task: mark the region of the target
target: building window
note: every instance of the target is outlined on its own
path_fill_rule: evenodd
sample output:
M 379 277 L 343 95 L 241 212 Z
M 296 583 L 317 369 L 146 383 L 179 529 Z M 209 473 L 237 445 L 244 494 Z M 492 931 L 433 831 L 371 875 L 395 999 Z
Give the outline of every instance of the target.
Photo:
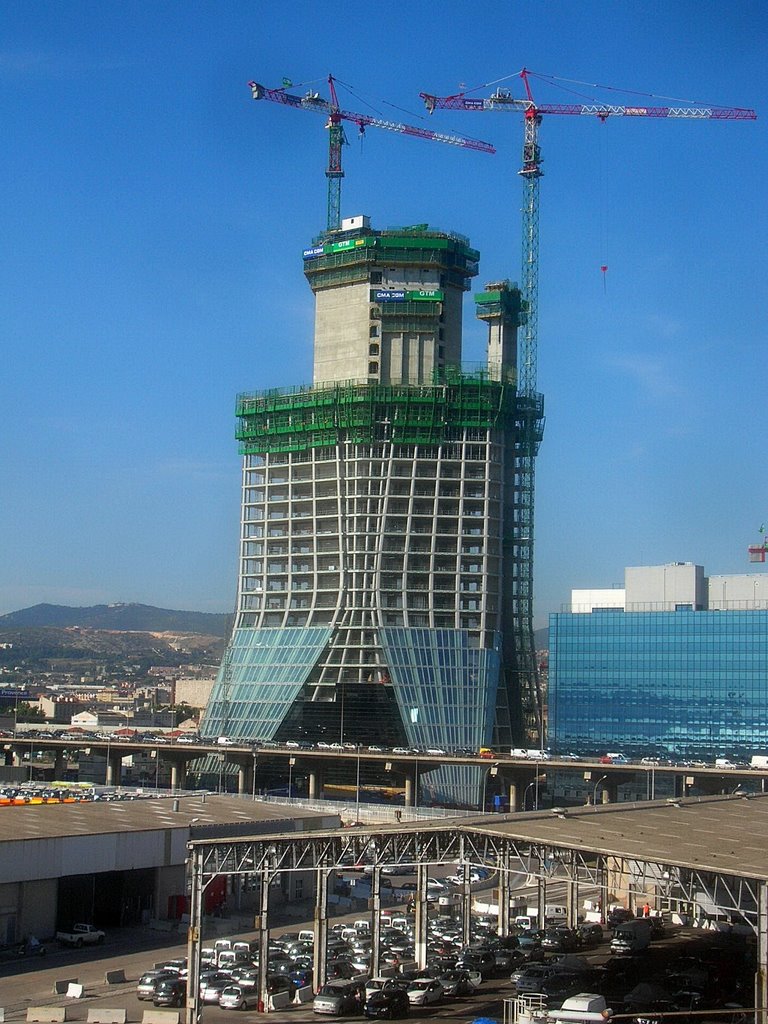
M 369 364 L 368 372 L 369 376 L 378 376 L 379 368 L 378 361 L 371 360 Z
M 379 337 L 380 329 L 378 324 L 371 324 L 369 331 L 369 337 L 374 338 Z
M 369 345 L 369 356 L 379 356 L 379 343 L 373 343 Z
M 371 271 L 370 276 L 370 284 L 382 284 L 382 271 Z

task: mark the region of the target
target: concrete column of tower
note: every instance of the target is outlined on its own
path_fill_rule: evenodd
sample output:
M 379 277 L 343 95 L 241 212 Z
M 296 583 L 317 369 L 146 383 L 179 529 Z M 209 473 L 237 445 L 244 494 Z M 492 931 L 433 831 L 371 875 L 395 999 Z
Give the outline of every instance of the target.
M 174 759 L 171 763 L 170 770 L 170 782 L 172 791 L 184 790 L 186 787 L 187 761 Z
M 310 769 L 308 776 L 308 793 L 309 799 L 314 800 L 322 799 L 324 782 L 324 774 L 322 768 L 318 767 L 314 767 Z
M 252 792 L 253 784 L 253 767 L 250 762 L 238 765 L 238 795 L 243 796 Z
M 105 784 L 108 786 L 119 786 L 121 781 L 122 753 L 115 753 L 110 751 L 106 759 Z

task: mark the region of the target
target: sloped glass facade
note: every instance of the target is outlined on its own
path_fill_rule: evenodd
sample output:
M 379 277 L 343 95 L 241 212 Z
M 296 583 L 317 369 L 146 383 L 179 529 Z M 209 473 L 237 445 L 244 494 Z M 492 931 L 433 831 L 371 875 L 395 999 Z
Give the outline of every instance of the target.
M 549 705 L 549 746 L 558 752 L 597 753 L 615 749 L 634 756 L 652 755 L 713 760 L 717 756 L 747 757 L 755 751 L 768 751 L 768 610 L 723 611 L 618 612 L 564 613 L 550 616 Z
M 330 637 L 331 630 L 327 628 L 245 629 L 237 627 L 232 636 L 206 711 L 205 728 L 208 736 L 229 735 L 242 739 L 271 739 L 298 695 L 310 671 Z

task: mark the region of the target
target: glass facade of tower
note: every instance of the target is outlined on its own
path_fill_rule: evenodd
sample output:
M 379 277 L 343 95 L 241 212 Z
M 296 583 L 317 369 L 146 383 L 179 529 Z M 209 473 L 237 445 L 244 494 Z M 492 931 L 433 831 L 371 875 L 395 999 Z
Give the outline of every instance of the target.
M 558 752 L 599 753 L 617 749 L 629 755 L 652 755 L 711 760 L 722 755 L 745 758 L 755 751 L 768 751 L 768 610 L 625 612 L 620 610 L 554 614 L 550 618 L 549 698 L 549 745 Z

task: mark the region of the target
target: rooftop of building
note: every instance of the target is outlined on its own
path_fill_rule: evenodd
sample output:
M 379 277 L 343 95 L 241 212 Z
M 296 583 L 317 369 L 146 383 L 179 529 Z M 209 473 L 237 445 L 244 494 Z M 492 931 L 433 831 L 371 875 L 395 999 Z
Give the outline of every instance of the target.
M 180 828 L 190 831 L 190 837 L 203 838 L 235 834 L 252 829 L 257 832 L 294 832 L 298 826 L 307 829 L 335 827 L 336 815 L 285 807 L 236 797 L 199 793 L 191 796 L 165 797 L 144 797 L 132 800 L 100 801 L 71 804 L 41 804 L 4 807 L 0 810 L 4 827 L 4 838 L 12 841 L 48 839 L 127 832 L 137 833 Z
M 405 837 L 408 832 L 493 835 L 525 844 L 539 844 L 551 850 L 576 850 L 587 855 L 603 855 L 641 862 L 762 880 L 768 877 L 768 794 L 732 794 L 709 797 L 679 798 L 633 804 L 594 805 L 586 807 L 553 808 L 543 811 L 442 820 L 438 823 L 413 822 L 358 828 L 351 832 L 364 844 L 369 836 L 395 833 Z M 259 835 L 256 840 L 277 840 L 277 836 Z M 199 837 L 215 844 L 216 838 Z

